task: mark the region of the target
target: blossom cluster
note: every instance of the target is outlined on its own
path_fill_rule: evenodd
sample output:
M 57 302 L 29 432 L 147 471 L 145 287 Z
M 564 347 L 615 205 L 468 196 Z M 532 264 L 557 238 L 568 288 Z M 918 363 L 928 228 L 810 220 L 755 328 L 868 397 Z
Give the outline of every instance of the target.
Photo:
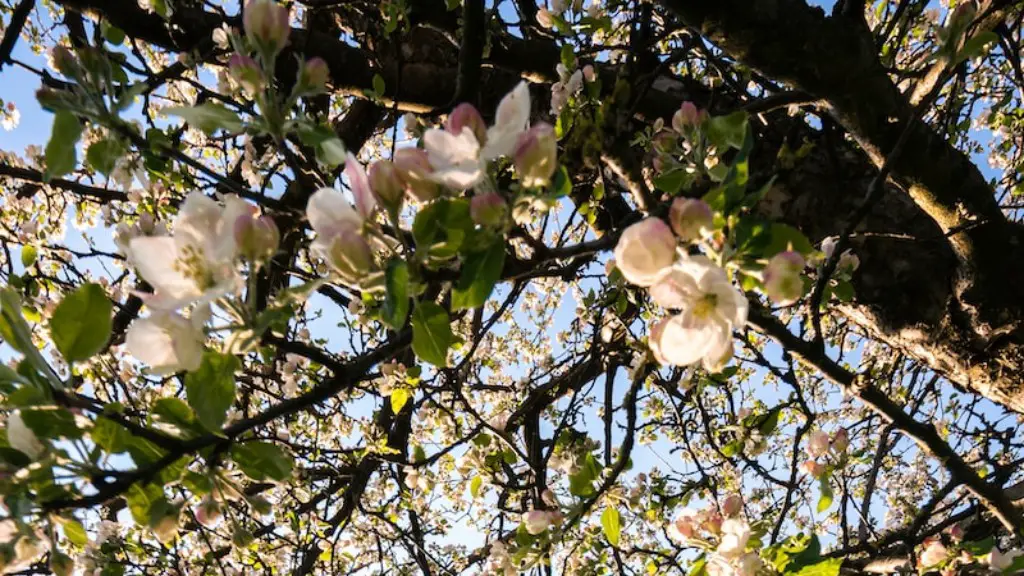
M 759 570 L 763 563 L 757 551 L 747 549 L 754 536 L 754 531 L 750 525 L 742 516 L 742 498 L 734 493 L 723 499 L 719 509 L 706 509 L 702 510 L 684 509 L 669 526 L 668 531 L 670 537 L 682 544 L 699 546 L 710 551 L 706 560 L 705 569 L 710 576 L 753 576 Z

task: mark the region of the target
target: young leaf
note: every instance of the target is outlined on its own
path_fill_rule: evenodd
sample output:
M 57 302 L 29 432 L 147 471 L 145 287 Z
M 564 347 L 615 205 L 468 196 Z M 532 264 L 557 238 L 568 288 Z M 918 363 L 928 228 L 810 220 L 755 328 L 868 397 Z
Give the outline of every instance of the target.
M 482 478 L 478 475 L 473 478 L 470 485 L 470 492 L 472 497 L 476 499 L 479 495 L 482 485 Z
M 203 356 L 199 370 L 186 374 L 185 383 L 188 402 L 201 423 L 209 430 L 219 432 L 225 420 L 227 411 L 235 400 L 235 373 L 240 367 L 240 361 L 234 356 L 207 351 Z
M 93 283 L 87 283 L 65 297 L 54 311 L 49 324 L 51 336 L 57 348 L 69 363 L 84 361 L 101 351 L 109 340 L 112 330 L 112 304 L 101 286 Z
M 392 391 L 390 397 L 390 405 L 393 413 L 397 415 L 408 401 L 411 395 L 407 389 L 401 388 L 397 388 Z
M 231 449 L 232 458 L 246 476 L 256 481 L 271 479 L 277 481 L 284 481 L 291 475 L 292 467 L 292 460 L 282 449 L 273 444 L 262 442 L 248 442 L 241 444 L 235 444 Z
M 820 497 L 817 506 L 817 511 L 820 513 L 824 512 L 831 507 L 833 500 L 833 493 L 827 475 L 823 475 L 819 481 Z
M 238 115 L 221 104 L 208 102 L 194 107 L 171 107 L 164 110 L 167 114 L 179 116 L 183 118 L 191 125 L 207 134 L 211 134 L 220 128 L 232 133 L 241 132 L 244 126 Z
M 601 522 L 604 534 L 612 546 L 618 546 L 621 533 L 620 516 L 616 508 L 609 506 L 604 511 L 601 516 Z
M 77 163 L 76 146 L 82 132 L 82 126 L 76 116 L 70 112 L 62 110 L 55 114 L 51 137 L 45 149 L 45 157 L 46 165 L 45 176 L 46 180 L 64 175 L 73 171 Z
M 390 261 L 387 266 L 385 281 L 386 291 L 381 313 L 383 322 L 395 330 L 400 330 L 405 324 L 409 306 L 409 296 L 408 292 L 409 282 L 409 269 L 406 261 L 397 258 Z
M 413 313 L 412 317 L 413 337 L 412 348 L 419 358 L 433 365 L 442 367 L 447 366 L 447 350 L 455 340 L 450 325 L 450 320 L 446 311 L 440 306 L 433 302 L 426 301 L 418 304 Z
M 471 254 L 465 259 L 459 280 L 452 294 L 452 305 L 455 310 L 478 308 L 486 302 L 497 282 L 501 278 L 505 257 L 505 249 L 503 239 L 499 237 L 485 250 Z

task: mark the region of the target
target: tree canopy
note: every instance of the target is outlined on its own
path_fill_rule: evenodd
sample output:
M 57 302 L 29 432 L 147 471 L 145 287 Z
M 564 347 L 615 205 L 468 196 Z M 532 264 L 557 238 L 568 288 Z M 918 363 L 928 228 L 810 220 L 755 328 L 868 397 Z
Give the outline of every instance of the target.
M 802 0 L 245 0 L 0 0 L 0 122 L 11 140 L 0 145 L 0 570 L 20 574 L 155 575 L 159 574 L 816 575 L 895 573 L 987 574 L 1024 572 L 1024 438 L 1017 431 L 1024 409 L 1024 140 L 1023 1 L 841 0 L 823 5 Z

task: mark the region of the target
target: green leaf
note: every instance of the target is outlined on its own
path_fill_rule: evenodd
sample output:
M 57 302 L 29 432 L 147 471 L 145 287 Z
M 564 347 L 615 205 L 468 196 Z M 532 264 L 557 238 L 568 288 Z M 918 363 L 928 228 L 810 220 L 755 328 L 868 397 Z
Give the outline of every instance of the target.
M 610 506 L 605 508 L 601 516 L 601 523 L 604 535 L 612 546 L 618 546 L 621 533 L 620 515 L 616 508 Z
M 210 431 L 219 432 L 225 420 L 227 411 L 235 400 L 235 373 L 240 367 L 240 362 L 236 357 L 207 350 L 203 355 L 200 367 L 194 372 L 188 373 L 185 378 L 186 393 L 189 404 L 202 424 Z
M 478 475 L 474 477 L 471 481 L 470 486 L 470 492 L 472 497 L 475 498 L 479 497 L 479 495 L 482 485 L 482 477 Z
M 385 276 L 385 284 L 386 288 L 385 297 L 381 312 L 383 322 L 395 331 L 400 330 L 405 324 L 409 308 L 409 268 L 406 261 L 396 257 L 388 263 Z
M 120 45 L 124 42 L 126 35 L 124 31 L 117 27 L 112 25 L 105 21 L 104 21 L 101 28 L 103 37 L 112 44 L 116 45 Z
M 682 169 L 666 171 L 654 177 L 653 181 L 656 188 L 671 195 L 675 195 L 682 189 L 684 185 L 690 178 L 688 174 Z
M 165 500 L 163 490 L 159 487 L 151 483 L 143 485 L 137 482 L 131 485 L 126 493 L 126 499 L 129 509 L 134 520 L 139 526 L 148 526 L 150 518 L 151 510 L 157 505 Z
M 763 257 L 768 258 L 788 249 L 791 244 L 792 249 L 805 255 L 809 254 L 814 251 L 813 246 L 807 238 L 800 230 L 784 224 L 774 223 L 771 226 L 771 240 L 762 253 Z
M 838 576 L 842 564 L 844 559 L 840 557 L 838 558 L 831 558 L 802 568 L 798 571 L 790 573 L 796 576 Z
M 42 439 L 56 439 L 60 438 L 73 439 L 81 438 L 83 433 L 78 427 L 73 414 L 67 409 L 56 407 L 40 407 L 31 409 L 22 409 L 21 414 L 23 422 L 38 437 Z
M 116 162 L 124 154 L 124 148 L 119 140 L 112 138 L 107 138 L 95 142 L 90 145 L 86 152 L 86 162 L 95 170 L 105 175 L 109 175 L 113 172 Z
M 49 324 L 51 336 L 57 348 L 68 363 L 84 361 L 101 351 L 109 340 L 112 332 L 112 304 L 100 285 L 93 283 L 86 283 L 64 298 L 54 311 Z
M 572 182 L 564 165 L 560 165 L 554 175 L 547 191 L 548 198 L 556 199 L 568 196 L 572 190 Z
M 64 534 L 70 542 L 77 546 L 85 546 L 89 540 L 84 527 L 80 522 L 73 518 L 57 517 L 62 526 Z
M 819 480 L 820 496 L 817 506 L 817 511 L 820 513 L 824 512 L 830 508 L 833 502 L 833 492 L 827 475 L 823 475 Z
M 23 267 L 27 269 L 33 265 L 37 259 L 38 255 L 38 251 L 35 247 L 28 245 L 22 247 L 20 257 Z
M 292 459 L 280 448 L 274 444 L 263 442 L 249 442 L 233 445 L 231 449 L 231 456 L 244 474 L 253 480 L 260 481 L 269 479 L 277 481 L 284 481 L 290 477 L 292 469 Z
M 769 411 L 758 425 L 759 430 L 763 436 L 767 437 L 777 428 L 781 407 L 775 407 Z
M 432 258 L 447 259 L 456 255 L 474 228 L 474 224 L 471 218 L 468 201 L 461 199 L 438 199 L 419 211 L 415 218 L 412 231 L 417 248 L 417 254 L 421 251 Z
M 702 556 L 691 565 L 691 568 L 688 573 L 688 576 L 704 576 L 706 573 L 706 558 Z
M 742 148 L 746 134 L 748 123 L 748 117 L 746 112 L 742 111 L 737 111 L 728 115 L 722 116 L 718 116 L 710 118 L 707 124 L 707 129 L 709 137 L 714 143 L 719 145 L 720 151 L 726 144 L 737 149 Z
M 973 556 L 978 557 L 983 556 L 989 553 L 995 545 L 995 540 L 991 535 L 981 541 L 965 541 L 962 545 L 963 549 L 970 553 Z
M 50 138 L 45 150 L 45 161 L 46 165 L 45 176 L 47 180 L 67 174 L 73 171 L 77 163 L 76 146 L 82 132 L 82 126 L 77 117 L 70 112 L 63 110 L 56 112 Z
M 208 102 L 194 107 L 171 107 L 164 110 L 168 114 L 181 117 L 192 126 L 201 130 L 208 135 L 222 129 L 232 133 L 242 132 L 244 125 L 238 115 L 223 105 L 212 102 Z
M 478 308 L 486 302 L 496 284 L 501 277 L 506 254 L 503 238 L 497 237 L 486 250 L 475 252 L 465 258 L 459 280 L 452 293 L 452 305 L 455 310 Z
M 91 432 L 91 437 L 93 441 L 105 451 L 112 454 L 126 451 L 130 433 L 120 425 L 113 421 L 106 418 L 101 417 L 97 419 L 94 427 Z
M 375 93 L 379 96 L 384 95 L 386 87 L 384 78 L 379 74 L 375 74 L 372 80 L 372 86 Z
M 440 306 L 434 302 L 426 301 L 418 304 L 413 313 L 412 318 L 413 335 L 412 348 L 419 358 L 431 364 L 441 367 L 447 366 L 447 350 L 456 341 L 450 326 L 450 320 L 446 311 Z
M 401 388 L 395 388 L 390 395 L 390 403 L 391 409 L 394 414 L 398 414 L 411 397 L 410 393 L 407 389 Z

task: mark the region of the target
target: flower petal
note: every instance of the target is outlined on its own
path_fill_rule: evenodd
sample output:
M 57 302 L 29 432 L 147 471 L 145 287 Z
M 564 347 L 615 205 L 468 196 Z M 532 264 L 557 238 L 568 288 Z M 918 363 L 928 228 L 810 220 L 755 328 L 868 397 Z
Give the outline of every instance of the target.
M 364 168 L 352 154 L 348 153 L 346 159 L 346 167 L 344 171 L 354 196 L 356 209 L 363 219 L 368 219 L 372 214 L 376 207 L 376 199 L 372 192 L 366 172 Z
M 312 228 L 320 235 L 329 235 L 338 230 L 350 227 L 361 228 L 363 220 L 346 198 L 342 192 L 332 188 L 326 187 L 320 189 L 311 196 L 307 205 L 306 214 Z
M 200 296 L 202 292 L 194 280 L 183 273 L 178 261 L 181 256 L 180 245 L 173 237 L 163 236 L 159 237 L 139 237 L 132 239 L 130 245 L 132 257 L 138 274 L 154 288 L 161 300 L 166 302 L 191 299 Z

